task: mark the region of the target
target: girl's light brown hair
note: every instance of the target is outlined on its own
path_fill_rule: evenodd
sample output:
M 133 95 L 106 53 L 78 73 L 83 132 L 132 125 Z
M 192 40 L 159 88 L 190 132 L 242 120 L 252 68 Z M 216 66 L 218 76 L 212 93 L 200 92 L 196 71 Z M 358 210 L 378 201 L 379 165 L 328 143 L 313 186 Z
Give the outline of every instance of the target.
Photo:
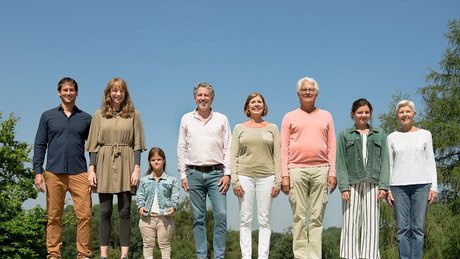
M 121 105 L 119 115 L 124 118 L 128 118 L 133 117 L 135 112 L 135 108 L 131 100 L 127 84 L 123 79 L 119 78 L 112 78 L 108 83 L 106 89 L 105 87 L 102 103 L 102 113 L 103 117 L 108 118 L 112 118 L 114 111 L 111 104 L 111 99 L 110 95 L 113 88 L 117 88 L 125 92 L 125 96 L 124 100 Z

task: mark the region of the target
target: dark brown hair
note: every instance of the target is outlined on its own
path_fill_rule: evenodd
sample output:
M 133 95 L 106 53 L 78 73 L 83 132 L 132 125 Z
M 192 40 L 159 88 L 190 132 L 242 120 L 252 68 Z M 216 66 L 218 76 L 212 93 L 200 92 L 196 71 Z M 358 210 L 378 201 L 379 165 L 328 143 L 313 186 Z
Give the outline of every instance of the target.
M 367 100 L 363 98 L 360 98 L 353 102 L 351 110 L 351 117 L 353 120 L 353 113 L 355 113 L 360 107 L 364 106 L 368 106 L 370 110 L 370 114 L 372 115 L 373 109 L 371 103 Z
M 65 77 L 61 79 L 58 83 L 58 85 L 57 89 L 60 93 L 62 87 L 64 84 L 68 84 L 73 85 L 73 88 L 74 86 L 76 92 L 78 92 L 78 86 L 77 82 L 73 79 L 69 77 Z

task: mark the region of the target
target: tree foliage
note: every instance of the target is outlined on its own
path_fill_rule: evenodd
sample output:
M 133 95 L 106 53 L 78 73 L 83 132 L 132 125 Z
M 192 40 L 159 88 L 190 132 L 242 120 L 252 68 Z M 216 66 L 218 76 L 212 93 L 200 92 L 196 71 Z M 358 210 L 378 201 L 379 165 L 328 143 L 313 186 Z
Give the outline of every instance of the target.
M 396 227 L 393 214 L 393 210 L 390 208 L 386 202 L 382 202 L 380 209 L 380 221 L 379 232 L 380 252 L 381 258 L 398 258 L 398 251 L 396 239 Z
M 37 192 L 33 187 L 33 172 L 26 164 L 31 162 L 29 156 L 30 148 L 26 142 L 16 140 L 15 135 L 15 128 L 19 119 L 10 113 L 8 119 L 4 120 L 0 111 L 0 216 L 0 258 L 42 258 L 46 256 L 46 248 L 44 248 L 45 238 L 46 215 L 43 209 L 37 207 L 27 211 L 22 210 L 22 205 L 25 200 L 37 198 Z
M 5 220 L 6 219 L 13 218 L 16 214 L 16 212 L 21 210 L 22 203 L 29 198 L 37 198 L 37 192 L 33 187 L 33 171 L 25 165 L 31 161 L 28 156 L 30 151 L 29 145 L 25 142 L 17 141 L 15 138 L 15 127 L 19 119 L 10 113 L 9 119 L 3 120 L 2 114 L 0 111 L 0 186 L 2 186 L 0 193 L 0 218 Z
M 424 258 L 457 258 L 460 253 L 460 118 L 460 20 L 453 20 L 448 23 L 448 31 L 445 35 L 448 41 L 448 45 L 440 62 L 440 71 L 431 70 L 426 78 L 429 85 L 419 88 L 418 93 L 422 98 L 423 109 L 418 109 L 417 114 L 418 120 L 416 124 L 420 127 L 428 130 L 432 133 L 434 153 L 437 166 L 439 197 L 440 203 L 429 206 L 426 220 L 425 229 Z M 381 211 L 381 229 L 380 234 L 382 258 L 397 258 L 397 247 L 395 239 L 395 228 L 392 210 L 385 203 Z M 402 99 L 407 99 L 407 95 L 398 93 L 393 96 L 388 113 L 379 116 L 383 127 L 387 132 L 391 132 L 398 128 L 396 124 L 395 113 L 395 104 Z
M 379 114 L 380 127 L 385 131 L 385 132 L 390 133 L 399 129 L 399 125 L 397 120 L 396 119 L 396 106 L 399 101 L 404 100 L 410 99 L 410 95 L 398 91 L 398 92 L 392 95 L 392 98 L 388 107 L 388 111 L 387 113 Z
M 292 249 L 292 241 L 293 241 L 291 229 L 290 229 L 285 233 L 272 233 L 271 237 L 270 250 L 269 258 L 273 259 L 282 258 L 294 258 L 293 252 Z
M 340 241 L 341 233 L 341 229 L 336 227 L 331 227 L 324 230 L 323 238 L 322 243 L 322 254 L 324 259 L 329 259 L 340 258 L 339 255 Z
M 438 174 L 439 180 L 442 184 L 441 195 L 441 200 L 445 203 L 450 203 L 451 208 L 456 214 L 460 213 L 460 20 L 453 20 L 448 23 L 449 30 L 445 35 L 448 41 L 448 45 L 440 62 L 440 71 L 431 70 L 427 77 L 430 84 L 419 89 L 424 104 L 424 108 L 423 118 L 421 124 L 424 128 L 431 131 L 438 169 Z

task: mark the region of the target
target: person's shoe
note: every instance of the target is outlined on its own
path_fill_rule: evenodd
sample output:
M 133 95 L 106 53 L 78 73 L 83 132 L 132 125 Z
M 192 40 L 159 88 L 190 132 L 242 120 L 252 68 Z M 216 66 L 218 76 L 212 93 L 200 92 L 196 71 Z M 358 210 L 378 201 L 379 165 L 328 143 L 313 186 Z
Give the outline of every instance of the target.
M 126 256 L 124 256 L 120 259 L 128 259 L 128 257 Z
M 100 259 L 107 259 L 107 257 L 103 256 L 101 256 Z

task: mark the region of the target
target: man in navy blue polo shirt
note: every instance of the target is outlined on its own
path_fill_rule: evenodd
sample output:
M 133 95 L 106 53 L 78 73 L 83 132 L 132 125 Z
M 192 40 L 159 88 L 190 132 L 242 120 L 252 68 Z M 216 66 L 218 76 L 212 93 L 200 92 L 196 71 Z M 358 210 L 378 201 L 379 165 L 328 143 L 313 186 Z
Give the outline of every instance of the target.
M 46 192 L 46 200 L 48 216 L 47 233 L 47 258 L 61 258 L 62 235 L 62 219 L 66 193 L 70 192 L 73 200 L 76 216 L 78 220 L 77 227 L 77 258 L 90 258 L 92 253 L 91 198 L 90 189 L 87 174 L 87 166 L 84 151 L 84 147 L 89 131 L 91 116 L 78 108 L 75 104 L 78 93 L 78 84 L 73 78 L 65 77 L 59 81 L 57 91 L 61 101 L 59 106 L 43 113 L 40 119 L 34 145 L 33 167 L 35 172 L 35 187 L 42 192 Z M 46 170 L 43 169 L 46 153 Z

